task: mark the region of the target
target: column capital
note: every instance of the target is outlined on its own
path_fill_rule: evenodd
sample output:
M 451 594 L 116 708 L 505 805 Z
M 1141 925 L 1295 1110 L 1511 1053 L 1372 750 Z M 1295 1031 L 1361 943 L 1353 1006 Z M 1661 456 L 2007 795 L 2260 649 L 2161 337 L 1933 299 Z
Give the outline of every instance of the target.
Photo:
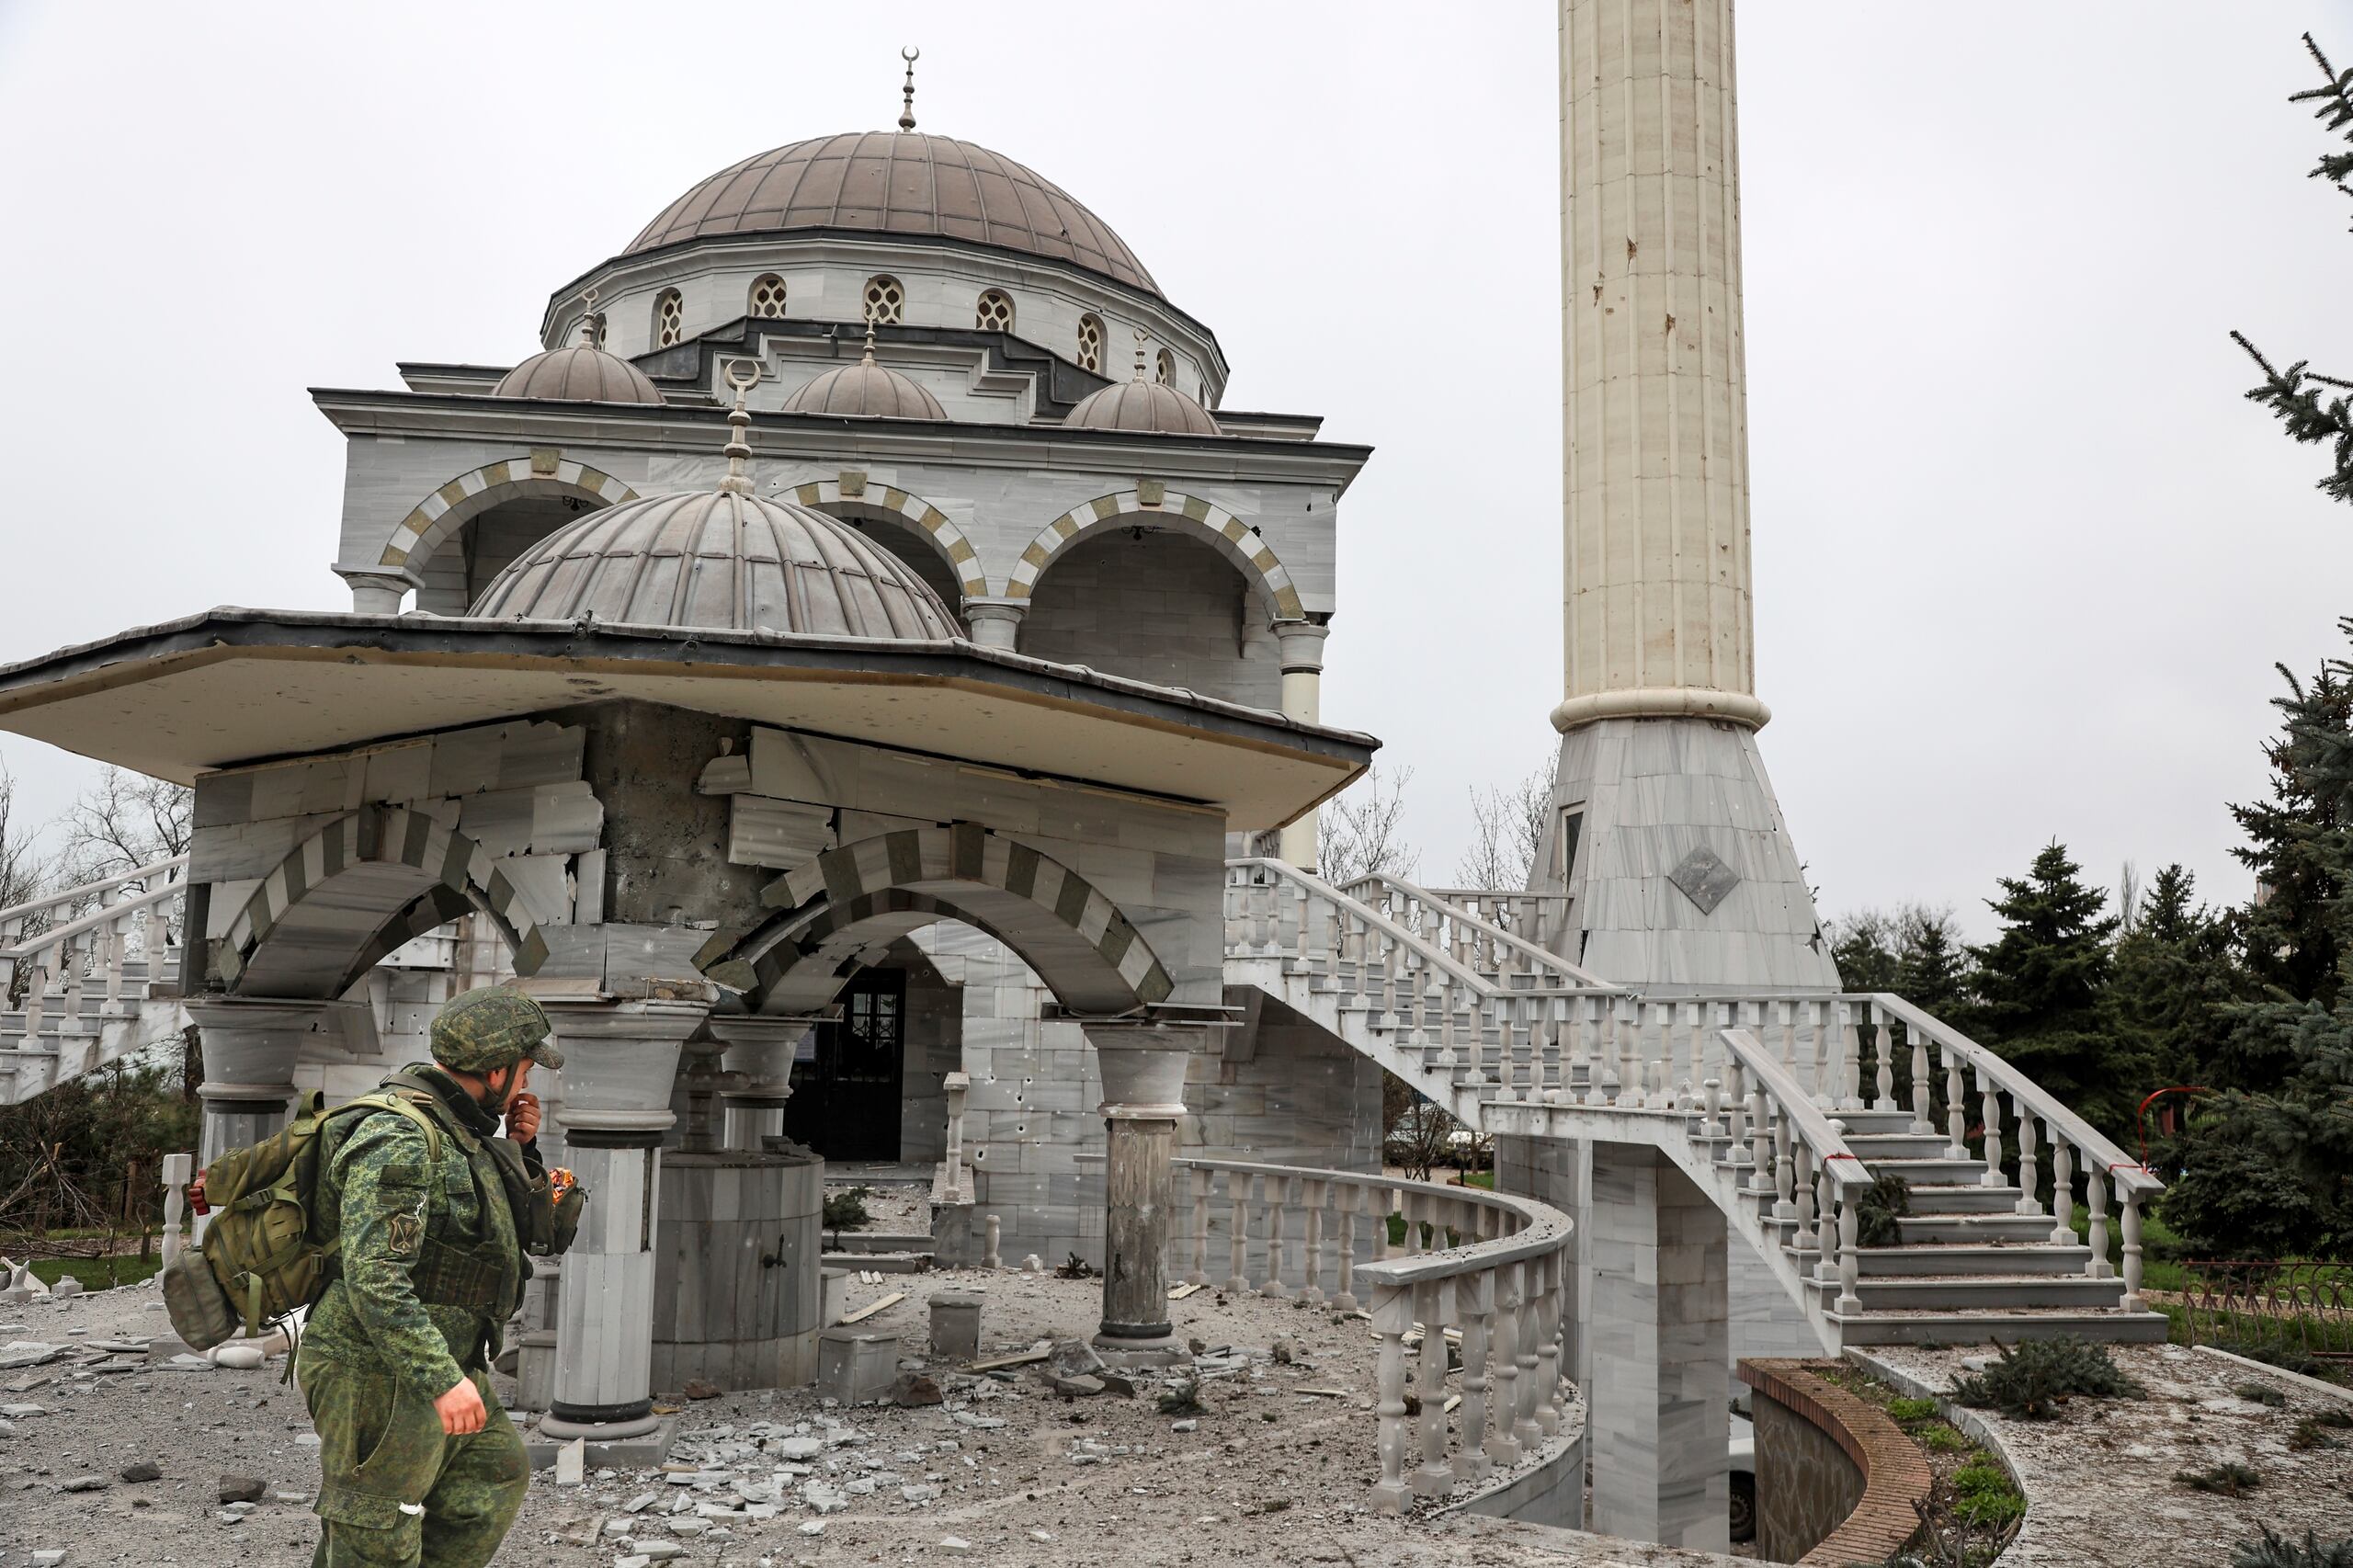
M 405 567 L 369 566 L 351 567 L 338 565 L 332 569 L 347 582 L 352 593 L 354 613 L 400 613 L 403 601 L 410 591 L 423 587 L 423 578 Z
M 341 1040 L 346 1022 L 356 1021 L 367 1006 L 361 1002 L 212 994 L 187 999 L 183 1006 L 199 1030 L 204 1077 L 198 1093 L 208 1100 L 286 1101 L 293 1096 L 292 1074 L 305 1040 L 314 1034 L 329 1034 Z
M 1331 631 L 1328 623 L 1302 619 L 1278 619 L 1271 628 L 1278 642 L 1279 665 L 1283 673 L 1320 672 L 1324 664 L 1324 646 Z
M 1029 603 L 1029 599 L 993 596 L 966 596 L 961 601 L 961 607 L 972 631 L 972 640 L 979 645 L 1011 650 L 1017 645 L 1018 627 L 1026 616 Z
M 1096 1051 L 1105 1095 L 1098 1112 L 1112 1120 L 1176 1119 L 1188 1113 L 1182 1096 L 1189 1058 L 1205 1046 L 1210 1030 L 1222 1025 L 1199 1021 L 1137 1020 L 1089 1020 L 1081 1025 L 1086 1040 Z
M 566 1129 L 657 1133 L 675 1124 L 669 1103 L 684 1041 L 706 1025 L 710 1001 L 656 998 L 639 1000 L 545 996 L 539 998 L 548 1013 L 564 1058 L 561 1118 Z

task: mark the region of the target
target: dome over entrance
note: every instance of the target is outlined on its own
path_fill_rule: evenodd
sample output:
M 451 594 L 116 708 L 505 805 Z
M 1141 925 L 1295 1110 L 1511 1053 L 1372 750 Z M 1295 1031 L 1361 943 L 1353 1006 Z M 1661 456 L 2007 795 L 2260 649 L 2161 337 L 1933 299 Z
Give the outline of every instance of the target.
M 945 420 L 947 412 L 928 391 L 906 376 L 877 363 L 874 353 L 874 327 L 869 322 L 861 360 L 824 372 L 797 390 L 782 405 L 785 412 L 850 416 Z
M 911 131 L 840 134 L 797 142 L 753 156 L 699 183 L 654 219 L 622 253 L 633 254 L 689 239 L 717 235 L 831 229 L 940 236 L 1072 263 L 1158 297 L 1158 286 L 1120 238 L 1088 209 L 1025 166 L 968 142 Z
M 583 344 L 542 351 L 511 369 L 495 385 L 491 395 L 498 397 L 650 404 L 665 402 L 659 391 L 637 367 L 611 353 Z

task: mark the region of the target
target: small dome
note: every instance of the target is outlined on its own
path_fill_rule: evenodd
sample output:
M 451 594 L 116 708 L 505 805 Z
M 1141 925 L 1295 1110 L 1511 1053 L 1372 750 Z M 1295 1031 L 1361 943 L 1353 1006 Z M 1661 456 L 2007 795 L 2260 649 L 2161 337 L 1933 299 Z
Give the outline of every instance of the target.
M 945 409 L 928 391 L 906 376 L 874 361 L 870 342 L 868 352 L 860 361 L 824 372 L 797 390 L 782 405 L 784 413 L 933 420 L 947 419 Z
M 585 343 L 546 350 L 519 363 L 497 382 L 491 394 L 499 397 L 660 405 L 665 399 L 651 381 L 631 362 Z
M 641 625 L 904 640 L 956 640 L 963 632 L 938 597 L 905 562 L 839 522 L 800 506 L 725 490 L 647 497 L 585 516 L 525 551 L 494 578 L 468 613 L 475 617 L 567 620 L 589 615 L 601 621 Z
M 1170 386 L 1142 380 L 1140 371 L 1138 379 L 1100 389 L 1079 402 L 1063 421 L 1064 427 L 1212 436 L 1222 434 L 1214 419 L 1199 402 Z

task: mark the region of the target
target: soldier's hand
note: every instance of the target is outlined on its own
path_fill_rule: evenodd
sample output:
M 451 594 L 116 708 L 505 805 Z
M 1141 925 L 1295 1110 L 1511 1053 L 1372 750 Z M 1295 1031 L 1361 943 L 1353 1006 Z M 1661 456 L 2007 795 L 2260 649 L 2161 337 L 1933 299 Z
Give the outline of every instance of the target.
M 471 1377 L 461 1377 L 458 1383 L 433 1403 L 445 1434 L 464 1435 L 481 1432 L 486 1424 L 486 1409 Z
M 526 1093 L 515 1096 L 509 1103 L 506 1119 L 508 1136 L 517 1142 L 529 1142 L 535 1139 L 540 1129 L 542 1112 L 539 1096 Z
M 205 1190 L 205 1176 L 200 1171 L 188 1185 L 187 1192 L 189 1208 L 194 1214 L 199 1216 L 209 1215 L 210 1208 Z

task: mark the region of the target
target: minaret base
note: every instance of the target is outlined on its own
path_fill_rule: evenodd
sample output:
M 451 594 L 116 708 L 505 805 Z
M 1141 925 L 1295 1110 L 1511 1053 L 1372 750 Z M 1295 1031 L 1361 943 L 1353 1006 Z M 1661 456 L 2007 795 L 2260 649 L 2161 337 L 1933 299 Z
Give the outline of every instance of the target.
M 1836 992 L 1839 983 L 1799 859 L 1761 758 L 1756 731 L 1745 723 L 1695 717 L 1606 718 L 1571 729 L 1562 739 L 1539 888 L 1565 889 L 1574 900 L 1558 947 L 1561 954 L 1610 983 L 1643 988 L 1651 994 Z

